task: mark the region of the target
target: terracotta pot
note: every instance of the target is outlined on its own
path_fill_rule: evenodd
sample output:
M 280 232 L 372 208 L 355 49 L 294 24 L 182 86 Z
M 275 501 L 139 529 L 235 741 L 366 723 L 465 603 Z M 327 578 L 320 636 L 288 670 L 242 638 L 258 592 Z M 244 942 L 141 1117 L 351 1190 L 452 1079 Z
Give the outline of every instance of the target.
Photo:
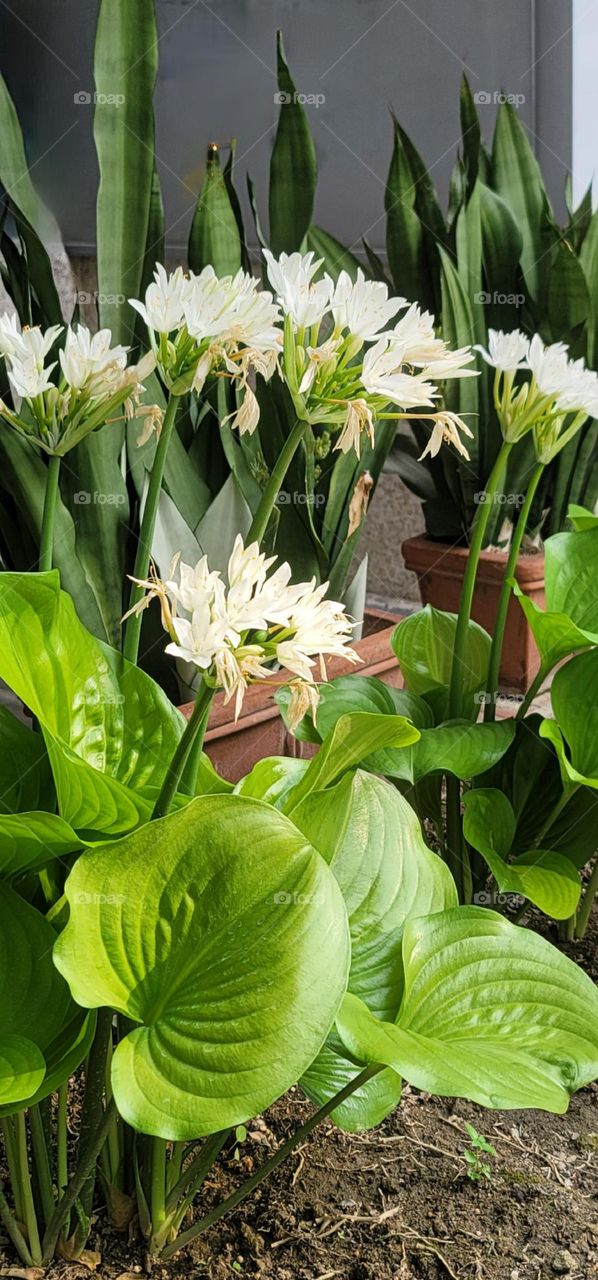
M 416 536 L 401 544 L 406 567 L 417 575 L 422 602 L 450 612 L 458 611 L 468 549 L 434 541 L 424 536 Z M 512 597 L 509 607 L 500 674 L 501 687 L 515 691 L 526 691 L 539 667 L 538 651 L 519 604 Z M 472 612 L 472 617 L 492 635 L 507 557 L 506 552 L 485 550 L 481 555 Z M 544 581 L 544 557 L 542 552 L 518 557 L 516 577 L 522 591 L 541 607 L 545 606 Z
M 257 683 L 248 690 L 238 722 L 234 720 L 234 700 L 225 705 L 221 693 L 214 700 L 205 742 L 207 753 L 219 774 L 233 782 L 239 781 L 262 758 L 273 755 L 298 755 L 302 747 L 286 730 L 274 698 L 275 688 L 266 684 Z M 402 616 L 369 609 L 365 615 L 363 637 L 354 646 L 364 661 L 357 667 L 338 658 L 327 663 L 329 678 L 358 671 L 360 675 L 375 675 L 388 684 L 398 687 L 402 685 L 402 678 L 390 644 L 391 635 Z M 191 714 L 193 703 L 189 703 L 180 708 L 187 717 Z M 294 678 L 290 673 L 282 671 L 278 675 L 282 680 Z

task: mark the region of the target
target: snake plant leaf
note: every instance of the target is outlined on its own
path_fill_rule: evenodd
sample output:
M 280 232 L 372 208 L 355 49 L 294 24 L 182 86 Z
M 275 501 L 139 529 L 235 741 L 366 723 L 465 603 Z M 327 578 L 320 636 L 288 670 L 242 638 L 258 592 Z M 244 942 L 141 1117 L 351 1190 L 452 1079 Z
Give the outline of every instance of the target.
M 127 299 L 138 297 L 146 249 L 154 168 L 154 132 L 153 93 L 157 70 L 158 40 L 154 5 L 145 0 L 130 0 L 125 7 L 117 0 L 101 0 L 95 41 L 94 66 L 96 101 L 94 116 L 94 133 L 100 176 L 97 204 L 97 251 L 101 325 L 112 330 L 113 342 L 129 344 L 134 338 L 135 318 Z M 115 107 L 114 97 L 120 90 L 124 101 Z
M 359 996 L 378 1017 L 394 1019 L 398 1010 L 403 979 L 401 940 L 406 920 L 411 916 L 449 908 L 457 903 L 455 886 L 446 865 L 425 845 L 415 813 L 394 787 L 380 779 L 361 772 L 347 776 L 331 790 L 311 793 L 294 811 L 293 820 L 325 857 L 342 890 L 349 918 L 352 953 L 349 990 Z M 334 1121 L 349 1132 L 377 1125 L 398 1102 L 401 1091 L 401 1078 L 390 1069 L 374 1079 L 332 1113 Z M 320 1105 L 357 1074 L 354 1064 L 347 1060 L 337 1039 L 333 1034 L 300 1082 L 308 1096 Z
M 419 739 L 419 731 L 402 715 L 384 715 L 367 712 L 357 712 L 341 716 L 324 739 L 318 752 L 297 784 L 288 794 L 283 810 L 290 815 L 297 805 L 314 790 L 321 791 L 330 786 L 341 777 L 343 773 L 359 764 L 377 749 L 389 746 L 405 746 Z
M 333 236 L 322 228 L 312 225 L 307 234 L 307 249 L 313 251 L 316 257 L 323 260 L 322 271 L 326 272 L 335 280 L 344 269 L 354 282 L 357 277 L 357 273 L 360 267 L 359 261 L 352 252 Z
M 541 171 L 524 128 L 515 109 L 510 103 L 504 102 L 499 106 L 493 143 L 492 162 L 492 187 L 511 209 L 522 235 L 521 263 L 526 282 L 534 298 L 538 297 L 541 271 L 546 268 L 541 263 L 544 247 L 542 229 L 547 199 Z
M 188 259 L 191 270 L 197 273 L 210 264 L 218 276 L 234 275 L 242 265 L 241 241 L 237 221 L 223 172 L 220 165 L 219 152 L 217 145 L 212 143 L 208 149 L 208 157 L 204 181 L 200 192 L 191 227 L 189 240 Z
M 55 220 L 38 195 L 30 177 L 22 133 L 14 103 L 8 90 L 4 78 L 0 75 L 0 183 L 7 191 L 13 203 L 32 226 L 42 242 L 56 246 L 61 244 L 61 236 Z
M 150 677 L 122 659 L 120 654 L 93 638 L 79 622 L 71 598 L 61 590 L 57 571 L 33 575 L 5 573 L 0 576 L 0 675 L 40 720 L 55 780 L 61 816 L 79 832 L 118 835 L 150 817 L 150 804 L 143 794 L 143 788 L 160 785 L 184 726 L 184 719 Z
M 34 732 L 2 705 L 0 709 L 0 814 L 15 814 L 29 810 L 54 810 L 56 799 L 50 767 L 44 742 L 40 734 Z
M 505 307 L 513 323 L 513 327 L 517 327 L 518 313 L 516 299 L 519 292 L 519 267 L 523 243 L 520 229 L 509 205 L 497 192 L 483 182 L 479 182 L 480 218 L 482 241 L 482 254 L 488 300 L 486 311 L 489 327 L 504 327 Z
M 204 797 L 113 845 L 80 858 L 65 886 L 72 914 L 54 949 L 55 963 L 68 981 L 75 999 L 85 1007 L 110 1005 L 138 1024 L 119 1044 L 113 1058 L 112 1087 L 121 1115 L 139 1131 L 183 1141 L 241 1123 L 260 1111 L 293 1084 L 317 1054 L 331 1026 L 348 980 L 349 943 L 346 913 L 340 890 L 326 863 L 291 822 L 267 804 L 237 796 Z
M 467 76 L 463 73 L 460 89 L 460 113 L 463 161 L 463 168 L 468 198 L 471 194 L 477 181 L 480 163 L 481 131 L 479 117 Z
M 429 605 L 402 620 L 395 630 L 391 642 L 408 689 L 421 696 L 434 695 L 441 711 L 446 711 L 457 620 L 456 614 L 435 609 Z M 463 695 L 461 711 L 462 718 L 475 719 L 479 711 L 479 696 L 485 688 L 491 643 L 490 637 L 477 623 L 469 621 L 466 646 L 463 661 Z
M 2 1008 L 2 1028 L 0 1032 L 0 1109 L 5 1112 L 18 1109 L 45 1096 L 65 1080 L 80 1063 L 88 1048 L 88 1029 L 91 1019 L 73 1003 L 66 982 L 59 975 L 52 961 L 52 948 L 57 935 L 41 914 L 3 883 L 0 887 L 0 1001 Z
M 34 319 L 44 327 L 52 325 L 62 325 L 64 321 L 60 299 L 53 274 L 51 259 L 36 229 L 13 200 L 11 204 L 11 211 L 26 259 L 29 285 L 34 294 L 38 312 Z
M 386 246 L 388 262 L 395 293 L 413 302 L 418 301 L 423 308 L 435 311 L 434 290 L 429 268 L 424 226 L 417 210 L 417 188 L 406 146 L 406 137 L 397 120 L 393 116 L 393 151 L 385 190 L 386 230 Z
M 552 742 L 557 752 L 564 785 L 585 785 L 598 790 L 598 672 L 598 648 L 574 657 L 556 672 L 551 686 L 551 699 L 555 720 L 544 720 L 540 727 L 540 735 Z
M 531 1107 L 563 1114 L 571 1094 L 598 1075 L 598 992 L 590 979 L 579 967 L 532 931 L 520 929 L 487 908 L 461 907 L 406 923 L 403 944 L 405 991 L 397 1021 L 380 1022 L 355 995 L 347 994 L 337 1018 L 337 1029 L 347 1050 L 357 1061 L 388 1064 L 416 1087 L 441 1096 L 464 1097 L 489 1108 L 509 1109 Z
M 590 296 L 583 268 L 572 246 L 563 239 L 557 244 L 550 268 L 547 299 L 548 319 L 553 340 L 570 339 L 574 330 L 584 325 L 591 314 Z
M 439 246 L 442 308 L 442 328 L 444 340 L 456 348 L 469 344 L 475 332 L 481 333 L 483 325 L 479 303 L 475 302 L 448 252 Z M 459 482 L 470 514 L 468 522 L 469 528 L 476 509 L 476 494 L 480 487 L 480 476 L 485 477 L 486 473 L 483 452 L 483 437 L 474 427 L 482 407 L 480 383 L 483 379 L 471 378 L 449 380 L 446 387 L 445 400 L 447 408 L 463 417 L 474 432 L 469 449 L 470 461 L 466 467 L 458 467 Z M 476 192 L 471 214 L 462 214 L 466 219 L 465 231 L 459 234 L 460 243 L 474 232 L 481 255 L 481 241 L 479 203 Z M 448 457 L 442 460 L 446 477 L 457 465 L 456 460 Z M 457 221 L 463 216 L 460 211 Z
M 565 855 L 546 849 L 534 849 L 520 853 L 513 863 L 507 863 L 506 859 L 513 846 L 516 829 L 516 818 L 508 797 L 496 788 L 476 788 L 464 794 L 463 801 L 464 814 L 463 829 L 465 839 L 484 857 L 501 893 L 515 893 L 527 898 L 553 919 L 568 919 L 575 911 L 579 901 L 581 885 L 575 868 Z
M 311 224 L 317 177 L 316 152 L 305 109 L 298 99 L 294 83 L 285 59 L 282 33 L 277 31 L 277 73 L 280 108 L 279 120 L 270 163 L 269 212 L 270 247 L 274 256 L 299 250 Z

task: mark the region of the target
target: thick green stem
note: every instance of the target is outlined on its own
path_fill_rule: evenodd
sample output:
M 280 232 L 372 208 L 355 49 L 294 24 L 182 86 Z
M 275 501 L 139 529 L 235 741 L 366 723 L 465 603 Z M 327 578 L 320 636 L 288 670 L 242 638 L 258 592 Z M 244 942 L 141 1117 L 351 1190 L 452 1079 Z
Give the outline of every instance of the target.
M 44 1127 L 39 1105 L 35 1105 L 30 1108 L 29 1113 L 32 1147 L 40 1193 L 45 1225 L 49 1222 L 54 1210 L 55 1206 L 49 1157 Z
M 167 406 L 151 472 L 141 524 L 133 573 L 134 577 L 143 580 L 147 579 L 159 501 L 163 480 L 167 454 L 175 423 L 180 397 L 171 394 Z M 142 615 L 138 612 L 130 615 L 126 621 L 123 645 L 123 655 L 133 663 L 137 663 L 142 621 Z M 128 608 L 132 608 L 142 600 L 145 589 L 132 582 Z
M 510 453 L 513 446 L 507 442 L 503 442 L 487 483 L 485 493 L 485 501 L 479 505 L 474 519 L 470 547 L 463 582 L 454 646 L 449 695 L 448 719 L 458 718 L 462 712 L 463 671 L 466 665 L 467 638 L 480 555 L 484 544 L 484 540 L 493 501 L 501 483 Z
M 48 1266 L 52 1259 L 62 1229 L 95 1166 L 105 1141 L 116 1109 L 113 1099 L 104 1112 L 93 1140 L 89 1144 L 87 1150 L 55 1211 L 44 1237 L 42 1266 Z
M 582 900 L 577 912 L 575 934 L 577 938 L 583 939 L 585 935 L 596 896 L 598 893 L 598 857 L 597 857 Z
M 246 540 L 248 544 L 254 541 L 261 542 L 266 531 L 281 488 L 292 460 L 301 442 L 309 424 L 303 419 L 298 418 L 285 442 L 264 489 L 258 508 L 255 514 Z
M 15 1129 L 15 1118 L 10 1116 L 0 1121 L 4 1142 L 6 1161 L 8 1167 L 16 1215 L 19 1220 L 24 1221 L 24 1210 L 19 1175 L 19 1168 Z
M 33 1259 L 26 1241 L 15 1218 L 11 1212 L 0 1183 L 0 1219 L 19 1256 L 26 1266 L 33 1266 Z
M 60 457 L 50 456 L 47 469 L 46 485 L 42 521 L 38 566 L 40 571 L 46 571 L 52 568 L 55 517 L 59 487 Z
M 57 1181 L 59 1197 L 61 1197 L 68 1183 L 68 1124 L 67 1120 L 68 1104 L 68 1082 L 60 1086 L 58 1093 L 57 1122 Z
M 165 816 L 169 811 L 192 748 L 198 749 L 196 745 L 199 740 L 203 742 L 211 705 L 215 692 L 202 681 L 197 696 L 194 709 L 181 738 L 169 766 L 152 814 L 153 819 Z
M 176 1252 L 205 1231 L 249 1196 L 258 1185 L 273 1172 L 312 1131 L 321 1122 L 349 1096 L 385 1068 L 375 1065 L 366 1068 L 332 1098 L 301 1126 L 295 1132 L 240 1188 L 218 1205 L 207 1215 L 164 1249 L 161 1256 L 164 1260 L 171 1258 Z
M 165 1198 L 166 1178 L 166 1143 L 164 1139 L 154 1137 L 152 1141 L 151 1168 L 151 1202 L 152 1236 L 158 1235 L 164 1224 L 166 1216 Z
M 486 690 L 487 695 L 484 712 L 484 721 L 494 721 L 496 712 L 496 696 L 498 688 L 501 660 L 508 612 L 512 591 L 510 581 L 515 577 L 517 562 L 529 516 L 538 485 L 544 471 L 544 464 L 538 464 L 533 472 L 530 483 L 513 532 L 494 624 Z
M 24 1217 L 27 1233 L 29 1248 L 35 1265 L 41 1265 L 41 1246 L 30 1177 L 25 1112 L 21 1110 L 16 1117 L 16 1135 L 20 1182 Z

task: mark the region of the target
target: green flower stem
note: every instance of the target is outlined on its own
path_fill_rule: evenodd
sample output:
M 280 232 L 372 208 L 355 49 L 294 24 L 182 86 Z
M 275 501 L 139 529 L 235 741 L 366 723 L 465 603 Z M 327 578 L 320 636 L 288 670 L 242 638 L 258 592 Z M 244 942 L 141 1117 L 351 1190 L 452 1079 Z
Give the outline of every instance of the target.
M 298 418 L 285 442 L 264 489 L 258 508 L 253 518 L 246 542 L 250 543 L 254 541 L 261 542 L 266 531 L 282 485 L 293 458 L 303 438 L 309 423 L 305 420 Z
M 496 696 L 498 688 L 500 668 L 508 610 L 512 592 L 510 581 L 515 575 L 518 558 L 529 516 L 538 485 L 544 471 L 544 465 L 540 462 L 534 469 L 512 536 L 510 548 L 504 575 L 493 632 L 486 690 L 487 696 L 484 712 L 484 721 L 494 721 L 496 712 Z
M 166 410 L 151 472 L 139 535 L 133 573 L 134 577 L 143 580 L 147 578 L 157 515 L 158 504 L 161 492 L 168 449 L 175 425 L 176 418 L 180 397 L 171 393 Z M 141 613 L 132 613 L 126 621 L 123 645 L 123 655 L 135 665 L 138 657 L 142 620 Z M 132 582 L 128 608 L 132 608 L 142 600 L 145 589 Z
M 0 1122 L 4 1143 L 6 1160 L 8 1167 L 16 1215 L 20 1221 L 24 1221 L 24 1210 L 19 1173 L 19 1169 L 15 1130 L 14 1126 L 15 1122 L 14 1117 L 8 1116 Z
M 463 904 L 465 897 L 465 871 L 464 867 L 465 847 L 463 838 L 461 816 L 461 787 L 460 780 L 452 774 L 446 774 L 446 828 L 445 859 L 453 877 L 457 890 L 459 902 Z
M 40 572 L 52 569 L 55 516 L 59 489 L 59 481 L 61 458 L 56 456 L 50 456 L 47 469 L 46 485 L 42 521 L 38 567 Z
M 181 738 L 169 766 L 152 814 L 153 819 L 165 816 L 169 811 L 190 753 L 198 741 L 203 740 L 215 691 L 202 680 L 196 699 L 194 709 Z
M 26 1266 L 32 1266 L 34 1265 L 32 1256 L 25 1239 L 15 1218 L 12 1214 L 0 1183 L 0 1219 L 19 1256 Z
M 60 1086 L 58 1093 L 57 1124 L 57 1181 L 59 1197 L 63 1195 L 68 1183 L 68 1156 L 67 1152 L 68 1136 L 67 1116 L 68 1102 L 68 1082 Z
M 166 1177 L 166 1140 L 154 1136 L 152 1141 L 150 1201 L 152 1228 L 152 1237 L 158 1235 L 164 1226 L 166 1217 L 165 1195 Z
M 55 1206 L 51 1172 L 48 1151 L 44 1127 L 39 1105 L 34 1105 L 29 1110 L 29 1116 L 32 1146 L 42 1205 L 44 1221 L 47 1224 L 52 1216 Z
M 464 576 L 455 638 L 449 694 L 448 719 L 454 719 L 460 717 L 464 666 L 468 628 L 470 619 L 478 567 L 493 500 L 501 484 L 512 447 L 510 443 L 504 441 L 493 467 L 485 489 L 486 501 L 479 505 L 473 523 L 470 547 Z
M 358 1075 L 306 1121 L 242 1186 L 213 1209 L 202 1219 L 180 1235 L 178 1239 L 166 1246 L 161 1255 L 162 1259 L 168 1260 L 180 1249 L 196 1238 L 239 1204 L 290 1155 L 293 1150 L 311 1133 L 313 1129 L 343 1102 L 343 1101 L 385 1068 L 374 1064 L 362 1070 Z
M 94 1136 L 79 1163 L 77 1170 L 56 1209 L 44 1237 L 42 1266 L 48 1266 L 52 1260 L 60 1234 L 65 1223 L 77 1201 L 86 1182 L 94 1170 L 97 1160 L 106 1140 L 116 1109 L 114 1100 L 111 1100 L 103 1114 Z
M 516 721 L 522 721 L 541 686 L 549 673 L 550 668 L 541 666 L 533 680 L 522 702 L 518 708 L 515 718 Z
M 24 1220 L 26 1225 L 29 1248 L 35 1265 L 41 1265 L 41 1246 L 33 1196 L 29 1167 L 25 1111 L 17 1112 L 16 1121 L 16 1136 L 20 1183 L 23 1205 Z
M 575 936 L 579 939 L 583 939 L 585 935 L 596 896 L 598 893 L 598 857 L 596 857 L 595 863 L 582 900 L 578 909 L 575 928 Z

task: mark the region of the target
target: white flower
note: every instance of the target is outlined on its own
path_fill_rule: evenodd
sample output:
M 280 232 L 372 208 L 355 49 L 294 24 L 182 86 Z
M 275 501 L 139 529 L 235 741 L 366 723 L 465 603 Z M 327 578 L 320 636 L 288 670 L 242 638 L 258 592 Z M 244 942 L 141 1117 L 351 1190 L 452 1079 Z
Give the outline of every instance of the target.
M 388 287 L 382 282 L 366 280 L 360 267 L 354 283 L 346 271 L 341 271 L 332 294 L 331 305 L 335 326 L 341 329 L 348 329 L 352 335 L 365 341 L 376 341 L 386 329 L 390 320 L 396 315 L 399 310 L 407 305 L 405 299 L 394 297 L 388 298 Z
M 422 312 L 418 304 L 414 302 L 397 322 L 391 334 L 385 335 L 404 345 L 404 362 L 410 365 L 422 366 L 439 357 L 445 349 L 445 343 L 440 339 L 436 337 L 434 326 L 434 317 L 428 312 Z
M 72 389 L 80 391 L 84 388 L 93 397 L 108 395 L 121 384 L 123 373 L 126 367 L 128 348 L 120 345 L 111 348 L 111 330 L 103 329 L 92 335 L 88 328 L 80 323 L 76 330 L 69 327 L 67 331 L 64 349 L 59 353 L 61 367 L 64 378 Z
M 473 438 L 473 433 L 463 420 L 455 413 L 445 411 L 437 413 L 434 427 L 429 440 L 423 452 L 420 456 L 419 461 L 428 456 L 434 457 L 438 454 L 444 442 L 452 444 L 463 457 L 469 460 L 469 455 L 459 436 L 459 431 L 464 432 L 468 437 Z
M 333 287 L 333 282 L 327 274 L 317 281 L 313 279 L 322 264 L 322 259 L 314 261 L 313 251 L 303 255 L 297 252 L 288 255 L 283 252 L 277 260 L 269 250 L 264 250 L 270 282 L 285 314 L 289 315 L 298 328 L 309 327 L 320 323 L 325 313 L 329 310 Z
M 256 281 L 250 276 L 245 276 L 246 280 L 251 281 L 251 287 L 238 292 L 236 299 L 233 303 L 233 314 L 230 322 L 225 329 L 220 331 L 221 341 L 251 348 L 258 352 L 278 352 L 282 345 L 282 331 L 279 326 L 282 318 L 279 307 L 274 301 L 271 293 L 266 290 L 258 290 Z
M 364 399 L 355 399 L 347 404 L 347 412 L 341 433 L 335 445 L 335 449 L 347 453 L 353 448 L 358 458 L 360 457 L 362 431 L 367 433 L 371 446 L 374 446 L 374 430 L 373 413 Z
M 3 326 L 2 337 L 7 364 L 8 376 L 12 386 L 18 396 L 25 399 L 33 399 L 54 387 L 50 375 L 56 366 L 56 361 L 45 368 L 45 359 L 57 337 L 62 331 L 62 326 L 52 326 L 44 331 L 38 326 L 23 329 L 20 333 L 15 323 L 7 323 Z
M 0 356 L 4 357 L 8 356 L 12 356 L 17 353 L 20 348 L 22 352 L 21 331 L 18 319 L 15 315 L 2 314 L 0 317 Z
M 338 337 L 328 339 L 317 347 L 308 346 L 306 350 L 308 361 L 299 386 L 299 395 L 306 395 L 310 390 L 320 370 L 325 366 L 329 364 L 332 372 L 342 339 Z
M 24 360 L 31 359 L 40 373 L 42 369 L 45 358 L 64 327 L 56 324 L 43 331 L 39 326 L 31 327 L 25 327 L 16 338 L 14 357 Z
M 161 334 L 167 335 L 181 326 L 184 316 L 184 303 L 189 291 L 190 282 L 180 266 L 168 276 L 162 264 L 157 264 L 154 273 L 154 281 L 148 286 L 145 296 L 145 303 L 135 299 L 129 299 L 130 305 L 141 315 L 149 329 Z
M 475 359 L 474 354 L 470 347 L 456 349 L 446 348 L 434 359 L 425 365 L 423 373 L 426 378 L 441 381 L 453 378 L 478 377 L 480 373 L 475 369 L 470 369 L 463 367 Z
M 487 363 L 501 372 L 513 374 L 518 369 L 526 366 L 529 347 L 529 339 L 519 330 L 506 332 L 489 328 L 488 333 L 488 350 L 479 344 L 474 348 L 479 351 Z
M 305 589 L 291 616 L 289 628 L 294 634 L 278 643 L 276 651 L 279 662 L 302 679 L 311 681 L 315 658 L 319 657 L 322 677 L 326 679 L 325 656 L 341 657 L 351 662 L 357 662 L 361 660 L 355 651 L 347 646 L 347 642 L 351 637 L 353 625 L 347 617 L 344 607 L 341 603 L 324 598 L 329 584 L 325 583 L 315 587 L 315 579 L 305 585 Z
M 227 623 L 225 618 L 221 618 L 213 612 L 211 598 L 207 594 L 205 599 L 194 608 L 190 619 L 173 616 L 172 625 L 176 639 L 166 647 L 166 652 L 182 659 L 206 671 L 222 649 L 225 642 Z
M 233 276 L 218 277 L 210 264 L 197 276 L 192 276 L 189 282 L 189 287 L 184 299 L 184 318 L 189 333 L 198 344 L 208 339 L 219 337 L 234 325 L 237 311 L 248 296 L 252 298 L 255 290 L 255 283 L 252 277 L 240 270 Z
M 56 361 L 46 368 L 39 368 L 33 356 L 22 358 L 13 357 L 8 373 L 9 381 L 18 396 L 25 399 L 33 399 L 37 396 L 51 389 L 53 385 L 50 378 L 50 374 L 56 366 Z
M 368 394 L 379 396 L 405 409 L 421 406 L 432 405 L 438 394 L 437 388 L 431 383 L 427 382 L 423 374 L 413 375 L 403 370 L 405 343 L 383 338 L 366 352 L 364 359 L 361 380 Z
M 556 407 L 564 412 L 585 409 L 588 414 L 595 412 L 598 393 L 598 379 L 596 374 L 585 367 L 583 360 L 573 361 L 568 358 L 568 349 L 563 343 L 555 343 L 545 347 L 539 335 L 535 334 L 530 343 L 527 361 L 527 365 L 534 375 L 538 388 L 543 395 L 556 398 Z

